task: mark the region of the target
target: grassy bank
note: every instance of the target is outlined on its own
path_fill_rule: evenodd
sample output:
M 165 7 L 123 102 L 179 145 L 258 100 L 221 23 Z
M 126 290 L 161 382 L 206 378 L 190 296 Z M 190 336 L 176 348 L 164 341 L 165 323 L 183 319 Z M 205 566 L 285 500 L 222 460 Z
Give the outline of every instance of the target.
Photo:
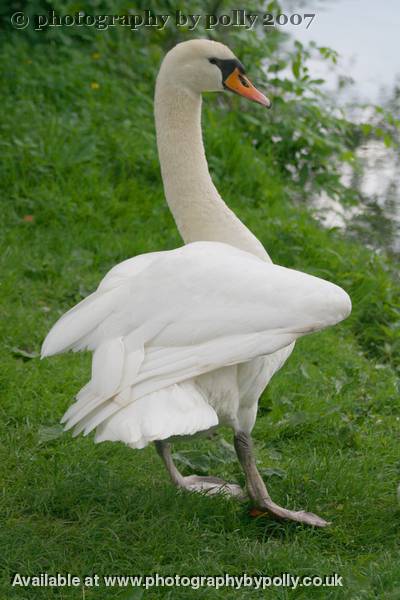
M 398 443 L 400 426 L 397 376 L 398 345 L 395 321 L 398 288 L 390 261 L 331 231 L 323 230 L 311 216 L 306 200 L 293 200 L 300 192 L 276 163 L 274 145 L 267 138 L 270 115 L 233 97 L 225 104 L 210 95 L 206 100 L 204 119 L 207 150 L 214 178 L 226 201 L 264 243 L 275 262 L 330 279 L 350 291 L 354 305 L 352 317 L 338 327 L 301 340 L 288 364 L 275 378 L 262 399 L 255 434 L 260 467 L 275 499 L 287 506 L 313 510 L 334 523 L 323 532 L 249 517 L 249 508 L 224 499 L 178 494 L 171 486 L 152 447 L 136 452 L 117 444 L 94 445 L 92 440 L 61 434 L 58 420 L 89 375 L 89 356 L 76 354 L 41 362 L 36 358 L 44 335 L 62 312 L 89 293 L 112 265 L 135 254 L 176 247 L 181 242 L 163 199 L 155 142 L 152 108 L 153 79 L 163 51 L 159 48 L 112 44 L 30 45 L 19 32 L 1 48 L 2 90 L 1 262 L 3 331 L 1 353 L 1 466 L 3 522 L 0 533 L 0 554 L 4 563 L 4 598 L 172 598 L 232 598 L 231 589 L 193 591 L 183 588 L 129 592 L 119 589 L 22 590 L 8 586 L 11 573 L 136 574 L 157 572 L 163 574 L 282 573 L 326 575 L 335 572 L 343 576 L 344 588 L 233 592 L 235 597 L 397 599 L 400 586 L 398 563 L 399 506 L 395 496 L 399 477 Z M 229 432 L 222 432 L 217 440 L 176 447 L 185 472 L 204 470 L 242 482 L 242 475 L 223 439 L 229 440 Z M 266 123 L 266 141 L 256 146 L 251 140 L 252 116 Z

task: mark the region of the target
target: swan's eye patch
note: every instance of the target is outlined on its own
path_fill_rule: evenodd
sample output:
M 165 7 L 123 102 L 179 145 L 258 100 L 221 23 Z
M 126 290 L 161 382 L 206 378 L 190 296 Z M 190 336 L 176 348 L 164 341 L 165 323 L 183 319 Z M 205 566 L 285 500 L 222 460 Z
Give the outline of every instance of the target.
M 208 59 L 211 64 L 214 64 L 220 68 L 222 75 L 223 80 L 224 82 L 237 68 L 240 74 L 245 74 L 245 70 L 242 64 L 236 59 L 220 59 L 213 57 Z

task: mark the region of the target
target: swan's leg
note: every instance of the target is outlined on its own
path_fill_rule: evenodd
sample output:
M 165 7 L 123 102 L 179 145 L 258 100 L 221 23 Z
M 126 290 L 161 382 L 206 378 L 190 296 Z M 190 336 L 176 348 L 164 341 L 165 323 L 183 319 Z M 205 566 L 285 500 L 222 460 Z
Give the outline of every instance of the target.
M 248 493 L 256 508 L 263 512 L 269 513 L 273 517 L 277 519 L 285 519 L 299 522 L 319 527 L 324 527 L 331 524 L 313 513 L 302 511 L 292 511 L 281 507 L 272 501 L 262 478 L 258 471 L 253 451 L 251 437 L 247 434 L 243 432 L 236 432 L 234 439 L 234 443 L 237 454 L 245 474 Z
M 216 477 L 191 475 L 186 477 L 181 474 L 177 468 L 172 458 L 170 444 L 164 441 L 156 441 L 155 444 L 157 451 L 163 461 L 172 481 L 175 486 L 192 491 L 204 492 L 210 495 L 221 493 L 234 496 L 241 500 L 246 500 L 246 494 L 239 485 L 226 482 L 222 479 Z

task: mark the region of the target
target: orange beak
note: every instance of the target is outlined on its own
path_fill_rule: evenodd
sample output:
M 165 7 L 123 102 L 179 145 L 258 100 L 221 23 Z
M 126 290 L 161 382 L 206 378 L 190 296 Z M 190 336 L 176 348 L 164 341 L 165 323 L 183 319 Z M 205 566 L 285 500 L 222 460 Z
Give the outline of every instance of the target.
M 236 67 L 233 72 L 225 79 L 224 86 L 228 89 L 242 96 L 269 108 L 271 107 L 271 101 L 263 94 L 258 90 L 255 87 L 245 75 L 238 70 Z

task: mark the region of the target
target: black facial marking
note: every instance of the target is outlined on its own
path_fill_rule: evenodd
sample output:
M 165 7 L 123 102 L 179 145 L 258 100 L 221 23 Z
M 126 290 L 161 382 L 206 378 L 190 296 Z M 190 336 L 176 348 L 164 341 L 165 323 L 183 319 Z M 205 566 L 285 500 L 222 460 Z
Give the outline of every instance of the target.
M 223 82 L 231 75 L 236 68 L 238 69 L 240 74 L 245 74 L 245 70 L 242 64 L 236 59 L 225 59 L 209 58 L 209 62 L 216 65 L 220 68 L 222 75 Z

